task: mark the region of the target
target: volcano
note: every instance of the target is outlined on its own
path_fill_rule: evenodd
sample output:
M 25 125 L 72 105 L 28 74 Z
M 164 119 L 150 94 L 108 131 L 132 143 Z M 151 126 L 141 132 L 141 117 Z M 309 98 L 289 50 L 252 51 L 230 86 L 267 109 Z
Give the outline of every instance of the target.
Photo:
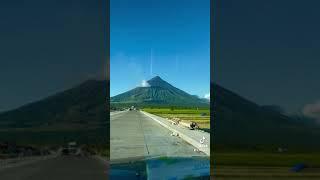
M 152 105 L 159 106 L 202 106 L 200 107 L 209 106 L 209 101 L 205 99 L 200 98 L 194 95 L 191 95 L 186 92 L 175 87 L 159 77 L 157 76 L 147 81 L 146 86 L 142 87 L 137 87 L 133 89 L 118 95 L 111 97 L 111 104 L 115 105 L 116 104 L 132 104 L 144 106 Z

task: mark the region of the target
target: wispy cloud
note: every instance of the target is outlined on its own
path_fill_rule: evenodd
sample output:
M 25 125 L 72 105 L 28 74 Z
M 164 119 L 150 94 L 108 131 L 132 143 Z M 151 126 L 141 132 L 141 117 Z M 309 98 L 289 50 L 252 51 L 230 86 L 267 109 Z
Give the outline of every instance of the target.
M 150 54 L 151 52 L 150 57 L 150 76 L 153 76 L 153 50 L 151 47 L 151 51 Z
M 115 66 L 114 68 L 111 64 L 110 70 L 111 72 L 120 70 L 126 72 L 130 72 L 130 76 L 124 76 L 127 78 L 132 78 L 130 79 L 136 78 L 143 79 L 144 77 L 144 73 L 142 64 L 138 63 L 137 58 L 120 52 L 110 58 L 113 63 L 110 63 Z
M 176 55 L 175 60 L 175 69 L 178 73 L 179 69 L 179 59 L 178 55 Z

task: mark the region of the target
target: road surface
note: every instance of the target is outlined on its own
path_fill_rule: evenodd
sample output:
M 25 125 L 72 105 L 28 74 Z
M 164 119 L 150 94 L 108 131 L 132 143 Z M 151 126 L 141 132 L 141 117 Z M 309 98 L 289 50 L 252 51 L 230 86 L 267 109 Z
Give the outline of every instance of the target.
M 68 156 L 62 156 L 53 159 L 45 160 L 25 165 L 3 169 L 0 169 L 0 179 L 3 180 L 103 180 L 108 179 L 107 169 L 107 165 L 101 161 L 93 158 L 80 157 Z
M 186 142 L 182 139 L 175 136 L 171 136 L 171 132 L 149 117 L 145 115 L 139 111 L 127 111 L 125 112 L 111 115 L 110 136 L 110 155 L 111 163 L 119 161 L 124 161 L 129 159 L 155 157 L 163 156 L 176 157 L 204 156 L 206 155 L 201 152 L 194 152 L 195 147 Z

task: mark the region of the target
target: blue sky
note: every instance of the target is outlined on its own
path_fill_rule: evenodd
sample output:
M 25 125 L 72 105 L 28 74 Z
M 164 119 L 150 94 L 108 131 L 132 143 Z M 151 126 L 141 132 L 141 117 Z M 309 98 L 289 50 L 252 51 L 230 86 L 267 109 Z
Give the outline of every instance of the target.
M 173 85 L 189 93 L 202 97 L 210 91 L 210 5 L 210 0 L 153 0 L 110 0 L 110 82 L 110 95 L 113 96 L 124 92 L 140 85 L 143 80 L 147 80 L 157 75 Z

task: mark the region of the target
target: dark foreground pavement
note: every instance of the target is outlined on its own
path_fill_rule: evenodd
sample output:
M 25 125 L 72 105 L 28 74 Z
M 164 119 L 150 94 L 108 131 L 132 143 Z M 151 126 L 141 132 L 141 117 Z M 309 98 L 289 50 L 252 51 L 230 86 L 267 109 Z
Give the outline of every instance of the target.
M 93 158 L 80 157 L 68 156 L 63 156 L 48 160 L 41 161 L 26 165 L 4 169 L 0 169 L 0 180 L 104 180 L 108 179 L 107 169 L 107 165 L 101 161 Z

